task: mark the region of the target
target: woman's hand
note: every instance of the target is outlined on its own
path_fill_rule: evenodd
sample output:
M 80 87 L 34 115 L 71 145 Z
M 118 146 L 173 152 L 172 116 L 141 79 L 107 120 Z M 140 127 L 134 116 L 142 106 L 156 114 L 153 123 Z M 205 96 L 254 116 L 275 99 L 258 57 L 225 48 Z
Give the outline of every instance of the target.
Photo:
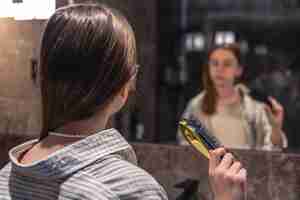
M 271 104 L 271 106 L 266 105 L 266 109 L 268 117 L 270 121 L 272 127 L 272 131 L 271 140 L 273 145 L 276 145 L 282 147 L 283 145 L 283 141 L 282 137 L 283 131 L 282 131 L 284 116 L 284 110 L 282 105 L 272 97 L 269 97 L 269 100 Z
M 243 200 L 246 196 L 246 188 L 247 172 L 242 166 L 240 162 L 234 161 L 234 158 L 232 154 L 226 152 L 224 148 L 220 148 L 210 152 L 209 171 L 210 181 L 214 195 L 215 200 Z M 223 160 L 222 158 L 223 155 Z
M 268 99 L 270 102 L 271 103 L 271 107 L 267 105 L 266 104 L 266 109 L 270 119 L 271 123 L 273 127 L 278 129 L 281 130 L 283 125 L 284 115 L 284 111 L 283 107 L 276 99 L 272 97 L 268 97 Z

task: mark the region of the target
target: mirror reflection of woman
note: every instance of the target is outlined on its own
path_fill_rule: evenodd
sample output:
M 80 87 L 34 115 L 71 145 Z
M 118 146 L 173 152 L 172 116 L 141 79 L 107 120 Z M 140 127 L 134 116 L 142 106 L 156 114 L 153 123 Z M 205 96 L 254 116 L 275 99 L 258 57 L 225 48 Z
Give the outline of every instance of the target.
M 190 100 L 183 114 L 184 119 L 194 117 L 202 121 L 213 134 L 223 143 L 225 147 L 238 148 L 250 148 L 265 149 L 269 150 L 278 148 L 287 147 L 287 140 L 282 128 L 284 113 L 283 107 L 273 97 L 269 97 L 270 106 L 264 104 L 255 100 L 248 95 L 249 91 L 243 84 L 237 84 L 237 80 L 241 77 L 243 70 L 241 63 L 241 57 L 239 47 L 235 44 L 225 44 L 213 47 L 208 54 L 208 63 L 203 68 L 203 81 L 204 91 L 199 94 Z M 179 131 L 177 136 L 179 144 L 188 144 Z

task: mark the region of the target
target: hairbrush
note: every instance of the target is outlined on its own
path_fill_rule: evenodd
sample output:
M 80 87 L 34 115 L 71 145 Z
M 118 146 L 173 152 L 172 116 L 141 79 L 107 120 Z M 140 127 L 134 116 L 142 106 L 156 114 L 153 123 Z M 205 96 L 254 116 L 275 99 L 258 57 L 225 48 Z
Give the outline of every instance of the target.
M 202 154 L 208 159 L 210 158 L 209 154 L 209 150 L 213 150 L 223 146 L 217 138 L 212 134 L 206 128 L 199 120 L 192 118 L 190 119 L 184 119 L 180 120 L 179 124 L 179 128 L 187 141 L 189 142 L 189 144 Z M 237 158 L 235 155 L 234 156 Z

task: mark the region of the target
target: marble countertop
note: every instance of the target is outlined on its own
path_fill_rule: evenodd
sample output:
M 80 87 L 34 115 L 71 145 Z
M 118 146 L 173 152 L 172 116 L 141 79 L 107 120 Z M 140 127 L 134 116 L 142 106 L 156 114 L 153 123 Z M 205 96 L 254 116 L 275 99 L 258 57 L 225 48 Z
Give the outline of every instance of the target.
M 170 199 L 171 200 L 175 199 L 184 192 L 183 188 L 174 187 L 178 184 L 190 180 L 198 180 L 198 189 L 197 194 L 200 199 L 212 199 L 208 181 L 208 162 L 202 155 L 198 154 L 195 150 L 188 146 L 165 145 L 145 143 L 132 143 L 139 160 L 139 165 L 155 177 L 163 186 L 166 190 Z M 248 196 L 248 200 L 298 200 L 300 199 L 300 154 L 288 152 L 276 152 L 252 150 L 242 150 L 230 149 L 237 154 L 245 167 L 248 171 L 248 187 L 247 192 Z

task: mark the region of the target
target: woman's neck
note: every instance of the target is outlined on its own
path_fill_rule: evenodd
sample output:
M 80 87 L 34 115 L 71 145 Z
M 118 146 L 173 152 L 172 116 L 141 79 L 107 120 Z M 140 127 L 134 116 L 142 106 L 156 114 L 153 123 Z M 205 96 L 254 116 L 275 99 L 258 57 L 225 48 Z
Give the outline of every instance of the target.
M 221 104 L 226 104 L 236 102 L 239 98 L 239 96 L 237 91 L 234 86 L 227 86 L 225 87 L 221 86 L 216 88 L 218 96 L 218 102 Z
M 108 117 L 105 115 L 95 115 L 94 117 L 84 120 L 76 121 L 68 123 L 65 125 L 54 130 L 55 132 L 73 135 L 87 135 L 93 134 L 105 129 L 108 121 Z
M 42 159 L 46 157 L 52 153 L 60 149 L 81 139 L 81 137 L 69 137 L 53 135 L 49 135 L 35 145 L 21 157 L 19 158 L 19 162 L 25 164 L 31 163 L 34 161 Z M 98 132 L 105 129 L 110 115 L 106 114 L 103 112 L 95 115 L 89 119 L 71 122 L 61 127 L 57 128 L 54 132 L 62 133 L 64 135 L 73 135 L 88 136 Z

